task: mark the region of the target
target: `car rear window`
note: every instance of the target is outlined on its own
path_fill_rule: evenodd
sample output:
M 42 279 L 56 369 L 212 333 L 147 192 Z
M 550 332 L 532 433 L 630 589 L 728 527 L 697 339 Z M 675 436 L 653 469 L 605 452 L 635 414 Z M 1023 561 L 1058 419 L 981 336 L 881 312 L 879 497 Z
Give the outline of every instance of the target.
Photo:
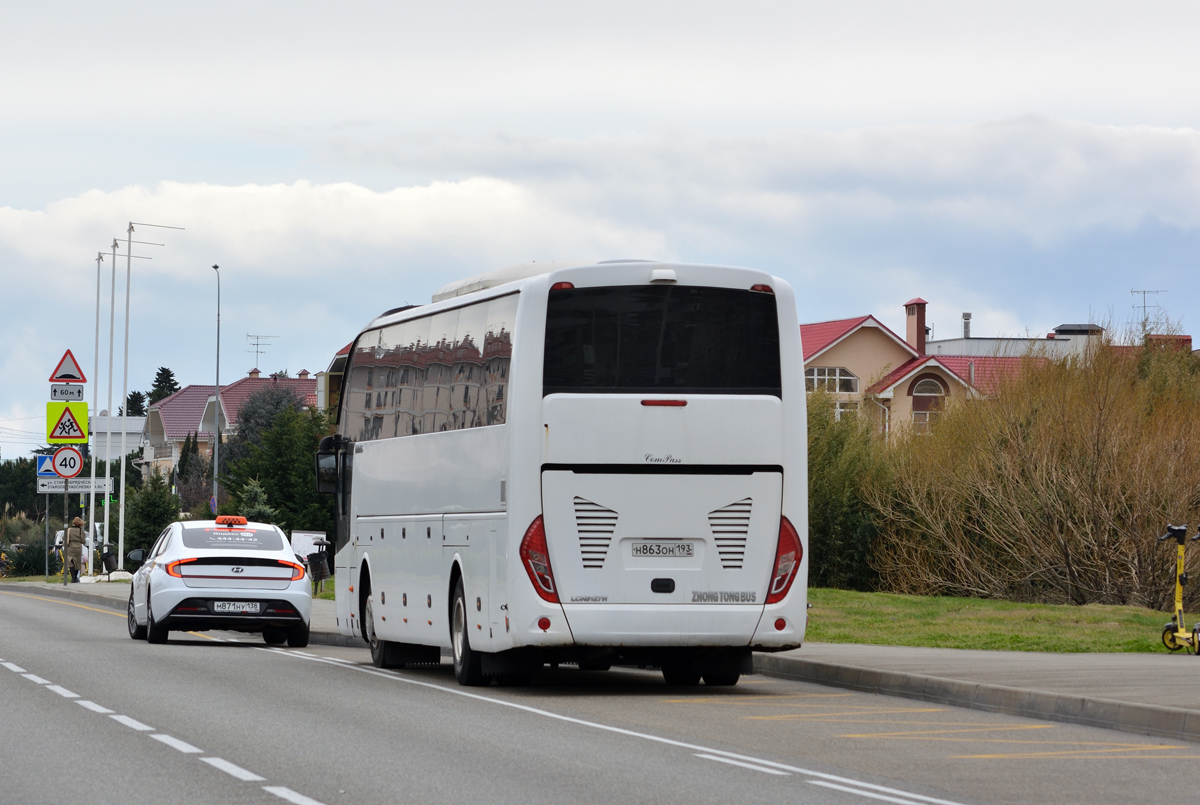
M 668 393 L 767 394 L 781 396 L 778 318 L 774 295 L 739 289 L 668 285 L 640 285 L 558 290 L 549 293 L 544 358 L 544 393 Z
M 223 527 L 207 526 L 183 528 L 183 543 L 185 547 L 193 549 L 228 549 L 252 551 L 277 551 L 283 547 L 283 539 L 275 529 L 248 527 Z

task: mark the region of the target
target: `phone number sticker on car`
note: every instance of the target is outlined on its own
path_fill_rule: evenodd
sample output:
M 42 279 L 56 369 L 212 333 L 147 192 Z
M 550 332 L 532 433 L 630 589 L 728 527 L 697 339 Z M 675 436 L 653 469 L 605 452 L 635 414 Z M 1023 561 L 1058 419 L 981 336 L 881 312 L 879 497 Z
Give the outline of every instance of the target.
M 694 556 L 694 543 L 688 542 L 654 542 L 645 541 L 633 543 L 632 548 L 632 555 L 636 557 L 662 557 L 689 558 Z

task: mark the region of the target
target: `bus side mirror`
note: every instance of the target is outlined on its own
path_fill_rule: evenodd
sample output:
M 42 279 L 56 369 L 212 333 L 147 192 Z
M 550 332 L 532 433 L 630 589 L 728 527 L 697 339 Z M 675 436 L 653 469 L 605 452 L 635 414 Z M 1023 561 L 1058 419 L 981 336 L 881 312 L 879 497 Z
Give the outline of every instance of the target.
M 325 494 L 336 494 L 338 487 L 337 452 L 323 450 L 316 453 L 315 460 L 316 483 L 318 493 Z

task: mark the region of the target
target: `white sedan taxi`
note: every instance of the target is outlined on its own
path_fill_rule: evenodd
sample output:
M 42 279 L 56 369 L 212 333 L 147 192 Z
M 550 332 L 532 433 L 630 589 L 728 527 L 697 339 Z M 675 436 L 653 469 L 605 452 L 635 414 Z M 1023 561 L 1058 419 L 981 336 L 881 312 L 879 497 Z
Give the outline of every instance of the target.
M 242 516 L 218 516 L 215 520 L 175 522 L 166 528 L 149 552 L 140 549 L 129 552 L 129 560 L 143 563 L 134 575 L 127 613 L 129 636 L 155 643 L 166 642 L 169 631 L 225 630 L 261 633 L 266 644 L 302 647 L 308 645 L 312 595 L 305 567 L 297 561 L 285 534 L 277 526 L 249 522 Z

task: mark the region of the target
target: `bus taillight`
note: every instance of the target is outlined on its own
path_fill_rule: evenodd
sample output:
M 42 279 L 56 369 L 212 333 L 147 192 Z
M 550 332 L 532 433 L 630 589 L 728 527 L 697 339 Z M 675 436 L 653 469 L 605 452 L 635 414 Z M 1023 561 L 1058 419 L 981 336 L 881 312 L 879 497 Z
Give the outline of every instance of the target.
M 781 516 L 780 530 L 774 569 L 766 601 L 767 605 L 777 603 L 785 598 L 794 580 L 803 552 L 797 532 L 785 516 Z
M 522 562 L 536 591 L 543 600 L 552 603 L 559 603 L 558 596 L 549 559 L 543 519 L 539 514 L 528 528 L 523 538 L 519 551 Z

